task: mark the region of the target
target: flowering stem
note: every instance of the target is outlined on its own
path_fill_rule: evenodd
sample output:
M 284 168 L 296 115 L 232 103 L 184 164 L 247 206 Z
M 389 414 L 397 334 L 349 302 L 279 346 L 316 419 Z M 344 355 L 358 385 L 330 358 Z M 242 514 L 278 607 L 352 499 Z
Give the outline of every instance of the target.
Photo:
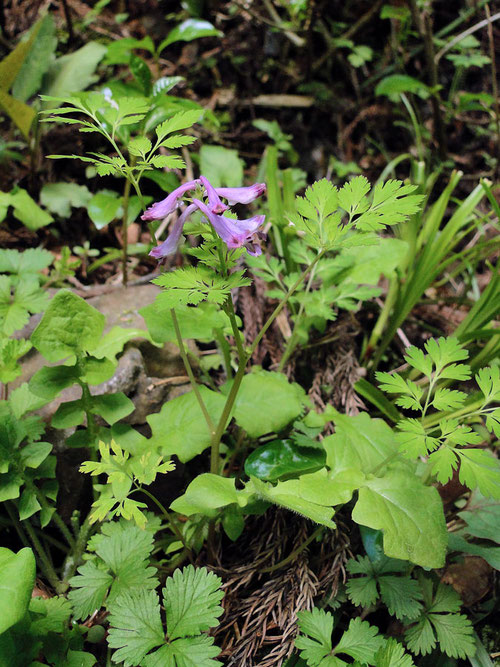
M 289 299 L 321 258 L 325 254 L 326 250 L 321 250 L 313 261 L 304 271 L 288 291 L 283 299 L 270 316 L 256 337 L 248 352 L 242 351 L 243 353 L 239 360 L 238 370 L 235 376 L 220 419 L 211 441 L 211 459 L 210 472 L 213 474 L 219 474 L 219 451 L 220 441 L 224 432 L 238 392 L 245 373 L 247 363 L 253 354 L 263 336 L 287 303 Z
M 225 430 L 227 421 L 231 412 L 245 372 L 249 356 L 245 355 L 244 359 L 240 360 L 239 366 L 235 376 L 221 416 L 211 442 L 211 451 L 210 472 L 213 474 L 219 474 L 219 449 L 220 441 Z
M 238 357 L 240 362 L 244 360 L 246 365 L 247 360 L 240 331 L 239 331 L 236 320 L 236 316 L 231 296 L 229 296 L 224 309 L 230 321 L 238 353 Z
M 176 316 L 175 309 L 171 308 L 170 311 L 181 356 L 194 393 L 203 414 L 209 430 L 213 437 L 215 433 L 215 427 L 202 397 L 186 352 L 179 326 L 178 320 Z

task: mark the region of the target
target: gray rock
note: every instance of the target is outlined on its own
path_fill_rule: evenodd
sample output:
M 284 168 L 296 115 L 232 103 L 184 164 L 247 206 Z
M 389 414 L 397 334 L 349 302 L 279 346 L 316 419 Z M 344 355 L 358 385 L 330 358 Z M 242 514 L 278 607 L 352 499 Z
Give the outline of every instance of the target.
M 141 338 L 128 343 L 112 378 L 98 386 L 90 386 L 91 395 L 122 392 L 134 401 L 135 409 L 124 421 L 136 425 L 145 423 L 148 415 L 160 410 L 164 402 L 175 395 L 179 395 L 189 388 L 189 384 L 178 348 L 174 343 L 166 343 L 163 347 L 158 347 Z M 146 329 L 146 324 L 137 310 L 153 302 L 160 289 L 149 284 L 116 289 L 110 292 L 90 298 L 87 301 L 106 316 L 105 333 L 115 326 L 130 328 Z M 46 361 L 34 348 L 22 361 L 22 375 L 12 383 L 12 389 L 27 381 L 41 368 L 47 365 Z M 39 413 L 48 424 L 61 403 L 81 398 L 81 388 L 76 385 L 66 388 L 55 400 L 40 409 Z M 32 317 L 29 323 L 22 332 L 22 337 L 29 337 L 42 317 L 38 315 Z M 196 350 L 195 344 L 191 342 L 192 350 Z

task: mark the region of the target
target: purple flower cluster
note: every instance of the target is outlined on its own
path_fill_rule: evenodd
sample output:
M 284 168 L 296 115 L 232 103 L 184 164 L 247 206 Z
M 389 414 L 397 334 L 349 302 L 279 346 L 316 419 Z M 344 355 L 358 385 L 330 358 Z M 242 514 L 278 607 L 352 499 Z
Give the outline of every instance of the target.
M 141 219 L 148 221 L 163 218 L 176 210 L 185 194 L 203 186 L 209 205 L 196 198 L 184 210 L 175 223 L 168 238 L 162 243 L 151 250 L 150 255 L 156 258 L 161 259 L 175 252 L 179 244 L 185 222 L 194 211 L 199 210 L 208 220 L 218 235 L 230 249 L 234 248 L 245 247 L 248 253 L 254 256 L 261 255 L 260 241 L 266 236 L 259 229 L 264 222 L 265 216 L 259 215 L 243 220 L 235 220 L 221 215 L 230 207 L 221 201 L 221 197 L 227 200 L 229 205 L 238 203 L 243 204 L 248 204 L 266 192 L 266 184 L 258 183 L 248 187 L 234 188 L 214 188 L 205 177 L 201 177 L 178 187 L 163 200 L 154 204 L 146 210 Z

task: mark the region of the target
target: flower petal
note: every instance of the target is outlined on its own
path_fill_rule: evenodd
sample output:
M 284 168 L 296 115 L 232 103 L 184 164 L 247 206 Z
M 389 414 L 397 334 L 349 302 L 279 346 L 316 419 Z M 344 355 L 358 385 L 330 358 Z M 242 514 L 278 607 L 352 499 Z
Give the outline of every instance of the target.
M 266 183 L 257 183 L 249 187 L 231 188 L 215 188 L 215 191 L 218 196 L 227 199 L 230 206 L 231 205 L 236 203 L 243 204 L 247 204 L 253 201 L 258 197 L 262 195 L 266 192 Z
M 170 234 L 165 241 L 151 250 L 149 255 L 159 260 L 176 252 L 180 241 L 184 225 L 187 219 L 197 208 L 196 204 L 190 204 L 183 212 L 175 223 Z
M 170 193 L 167 197 L 159 202 L 157 202 L 147 209 L 141 217 L 141 219 L 146 221 L 160 219 L 164 218 L 175 210 L 179 204 L 178 200 L 187 192 L 195 189 L 200 183 L 199 179 L 192 180 L 183 184 Z
M 200 200 L 194 199 L 193 201 L 210 222 L 218 235 L 226 244 L 228 248 L 237 248 L 245 246 L 250 254 L 254 254 L 249 249 L 246 244 L 251 241 L 256 243 L 261 248 L 255 238 L 257 230 L 263 223 L 265 219 L 265 215 L 260 215 L 244 220 L 235 220 L 219 215 L 212 213 L 208 207 Z M 256 254 L 261 254 L 256 249 Z
M 203 186 L 205 187 L 209 202 L 210 210 L 214 213 L 219 214 L 224 212 L 228 208 L 220 199 L 216 191 L 205 176 L 200 176 L 200 180 Z

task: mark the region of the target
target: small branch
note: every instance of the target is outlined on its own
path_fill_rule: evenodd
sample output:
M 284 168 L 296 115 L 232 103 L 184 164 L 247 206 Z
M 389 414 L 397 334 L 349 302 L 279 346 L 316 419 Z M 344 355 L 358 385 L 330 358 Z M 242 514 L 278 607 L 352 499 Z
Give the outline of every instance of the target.
M 500 119 L 499 94 L 497 78 L 496 58 L 495 47 L 492 24 L 492 19 L 490 11 L 489 4 L 486 4 L 485 9 L 488 22 L 487 32 L 488 36 L 492 77 L 492 90 L 494 99 L 495 119 L 497 138 L 496 144 L 497 154 L 497 161 L 495 171 L 495 176 L 498 176 L 500 167 Z M 496 15 L 500 17 L 500 12 Z
M 489 16 L 461 33 L 451 40 L 435 55 L 434 59 L 437 64 L 444 54 L 446 53 L 467 36 L 500 19 L 500 12 L 496 12 L 493 16 Z
M 417 0 L 410 0 L 410 7 L 413 21 L 424 43 L 424 48 L 429 84 L 432 89 L 431 101 L 433 112 L 435 134 L 439 149 L 440 159 L 445 160 L 447 155 L 446 138 L 445 129 L 440 107 L 441 101 L 440 95 L 438 90 L 439 82 L 437 63 L 435 56 L 431 17 L 429 11 L 420 12 L 417 4 Z

